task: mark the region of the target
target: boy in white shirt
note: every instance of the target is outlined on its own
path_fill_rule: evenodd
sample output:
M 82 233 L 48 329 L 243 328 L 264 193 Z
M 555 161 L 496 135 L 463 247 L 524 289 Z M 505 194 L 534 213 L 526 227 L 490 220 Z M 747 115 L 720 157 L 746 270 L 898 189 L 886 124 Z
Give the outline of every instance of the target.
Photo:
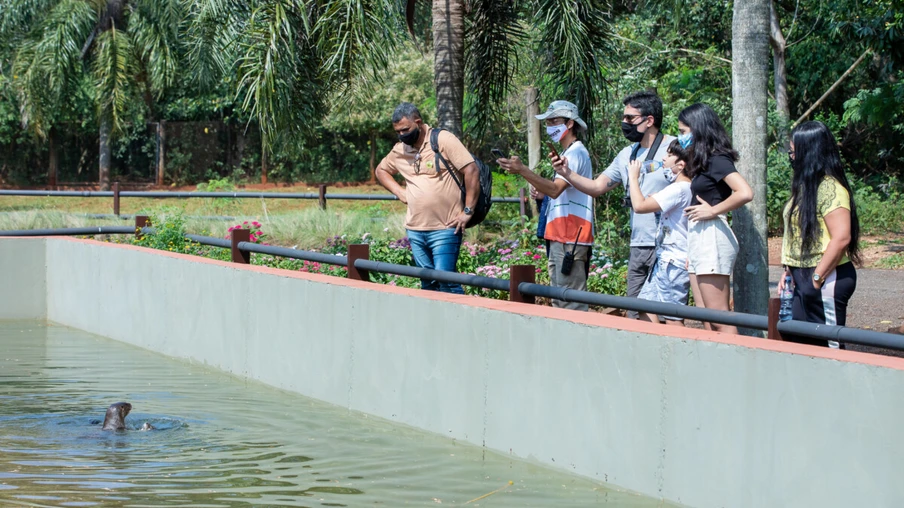
M 657 235 L 657 260 L 638 297 L 647 300 L 686 305 L 688 297 L 689 279 L 687 264 L 687 242 L 688 222 L 683 210 L 692 203 L 693 196 L 690 186 L 691 180 L 684 172 L 689 159 L 687 153 L 675 139 L 668 147 L 668 154 L 663 163 L 663 177 L 673 181 L 670 185 L 648 197 L 642 195 L 638 181 L 643 164 L 651 164 L 637 159 L 630 164 L 629 171 L 631 202 L 635 213 L 645 213 L 662 212 Z M 663 316 L 668 325 L 684 326 L 683 320 L 677 317 Z M 658 316 L 640 312 L 640 318 L 659 323 Z

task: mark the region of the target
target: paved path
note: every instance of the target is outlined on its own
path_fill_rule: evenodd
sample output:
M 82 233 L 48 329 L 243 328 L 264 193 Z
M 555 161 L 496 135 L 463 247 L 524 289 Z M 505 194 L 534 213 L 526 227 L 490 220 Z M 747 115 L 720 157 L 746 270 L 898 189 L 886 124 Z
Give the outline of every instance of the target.
M 904 270 L 857 269 L 857 287 L 848 307 L 847 326 L 886 332 L 889 328 L 904 325 Z M 774 295 L 782 272 L 780 266 L 769 266 L 770 294 Z M 891 352 L 874 348 L 851 346 L 854 350 L 892 354 L 896 356 L 904 356 L 904 352 Z M 892 323 L 882 323 L 888 320 Z

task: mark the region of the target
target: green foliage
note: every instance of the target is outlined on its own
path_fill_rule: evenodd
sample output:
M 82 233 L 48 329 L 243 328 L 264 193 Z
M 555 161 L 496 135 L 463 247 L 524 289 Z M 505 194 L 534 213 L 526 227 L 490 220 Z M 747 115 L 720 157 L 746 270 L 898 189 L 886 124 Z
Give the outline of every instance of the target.
M 197 246 L 185 237 L 186 231 L 184 214 L 182 209 L 169 207 L 164 207 L 149 215 L 149 227 L 153 227 L 155 231 L 133 240 L 134 245 L 179 253 L 194 253 Z
M 876 266 L 879 268 L 890 269 L 900 269 L 904 268 L 904 252 L 899 252 L 879 261 Z

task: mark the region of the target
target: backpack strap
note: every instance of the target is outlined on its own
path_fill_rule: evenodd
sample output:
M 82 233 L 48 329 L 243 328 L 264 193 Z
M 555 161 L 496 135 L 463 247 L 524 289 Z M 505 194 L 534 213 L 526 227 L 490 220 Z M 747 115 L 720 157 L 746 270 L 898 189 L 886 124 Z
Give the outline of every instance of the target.
M 438 171 L 439 171 L 441 161 L 457 185 L 460 189 L 462 193 L 465 193 L 465 188 L 463 182 L 458 179 L 454 172 L 452 165 L 441 155 L 438 141 L 439 133 L 444 129 L 431 129 L 430 138 L 431 147 L 435 154 L 435 165 Z

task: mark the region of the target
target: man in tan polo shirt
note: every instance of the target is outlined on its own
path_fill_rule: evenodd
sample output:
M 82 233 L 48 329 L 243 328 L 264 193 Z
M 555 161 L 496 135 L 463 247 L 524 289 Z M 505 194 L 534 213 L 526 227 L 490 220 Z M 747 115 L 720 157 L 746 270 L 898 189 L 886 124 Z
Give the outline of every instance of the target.
M 399 135 L 399 141 L 375 169 L 376 180 L 408 206 L 406 227 L 415 263 L 418 267 L 455 272 L 463 232 L 472 215 L 479 193 L 479 171 L 472 156 L 457 137 L 448 131 L 439 132 L 438 143 L 440 152 L 457 173 L 456 177 L 465 182 L 466 196 L 463 204 L 460 188 L 441 162 L 438 168 L 436 158 L 429 140 L 431 128 L 424 123 L 417 107 L 410 103 L 401 103 L 392 114 L 393 129 Z M 429 279 L 421 279 L 422 289 L 464 294 L 462 286 Z M 394 174 L 401 174 L 406 183 L 404 188 L 393 178 Z

